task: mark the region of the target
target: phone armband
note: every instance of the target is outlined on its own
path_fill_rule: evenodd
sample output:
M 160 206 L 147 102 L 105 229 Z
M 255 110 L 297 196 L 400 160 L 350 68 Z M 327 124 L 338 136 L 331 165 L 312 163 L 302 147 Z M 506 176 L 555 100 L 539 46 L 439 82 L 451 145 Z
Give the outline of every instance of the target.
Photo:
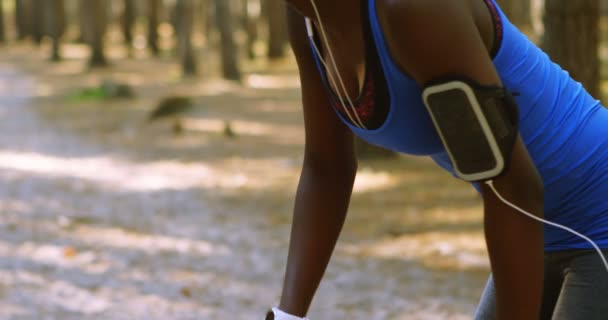
M 456 175 L 460 178 L 467 181 L 480 181 L 492 179 L 500 175 L 508 166 L 514 144 L 518 134 L 518 109 L 515 100 L 510 92 L 504 88 L 496 86 L 492 87 L 481 85 L 470 80 L 459 80 L 434 81 L 423 89 L 423 101 L 429 113 L 435 127 L 452 162 Z

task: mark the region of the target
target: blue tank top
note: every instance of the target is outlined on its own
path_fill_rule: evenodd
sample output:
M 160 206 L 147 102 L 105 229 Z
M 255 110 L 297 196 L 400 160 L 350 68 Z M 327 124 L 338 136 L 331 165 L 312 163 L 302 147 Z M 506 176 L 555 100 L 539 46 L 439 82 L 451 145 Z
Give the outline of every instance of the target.
M 485 0 L 490 1 L 496 14 L 496 29 L 501 35 L 498 51 L 493 58 L 493 62 L 504 86 L 512 92 L 517 92 L 516 100 L 520 111 L 520 133 L 532 159 L 543 180 L 545 195 L 545 218 L 549 220 L 569 227 L 591 238 L 602 248 L 608 248 L 608 110 L 586 92 L 580 83 L 576 82 L 512 24 L 493 0 Z M 347 120 L 342 112 L 336 113 L 356 135 L 370 143 L 403 153 L 429 156 L 441 167 L 453 173 L 453 168 L 422 101 L 420 86 L 397 66 L 390 53 L 377 17 L 376 0 L 362 0 L 367 2 L 368 21 L 374 50 L 384 77 L 389 108 L 383 122 L 378 127 L 371 129 L 361 129 Z M 587 242 L 565 231 L 545 225 L 545 251 L 592 248 Z M 315 54 L 322 77 L 330 92 L 325 72 L 320 63 L 319 57 Z M 368 75 L 363 90 L 375 86 L 367 84 Z

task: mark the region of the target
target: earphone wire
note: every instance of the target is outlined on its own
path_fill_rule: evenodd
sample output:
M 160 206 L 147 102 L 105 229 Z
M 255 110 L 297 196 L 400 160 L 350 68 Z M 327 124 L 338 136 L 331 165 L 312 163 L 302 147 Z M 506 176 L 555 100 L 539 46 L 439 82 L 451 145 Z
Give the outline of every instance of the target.
M 327 64 L 321 57 L 321 53 L 314 41 L 314 36 L 312 33 L 312 28 L 311 21 L 306 17 L 307 28 L 309 28 L 309 36 L 313 47 L 318 57 L 318 59 L 326 70 L 329 68 Z M 355 119 L 352 117 L 351 112 L 347 106 L 341 95 L 336 95 L 342 106 L 344 106 L 344 110 L 351 123 L 360 128 L 361 128 Z M 327 78 L 334 87 L 339 88 L 333 77 L 326 76 Z M 356 116 L 356 110 L 355 113 Z
M 537 217 L 518 207 L 502 197 L 495 187 L 492 180 L 485 182 L 492 190 L 499 199 L 504 203 L 510 207 L 527 216 L 535 220 L 569 232 L 585 240 L 590 243 L 597 252 L 601 259 L 608 273 L 608 262 L 600 249 L 595 242 L 586 236 L 572 229 L 562 225 Z
M 343 80 L 337 68 L 336 60 L 330 47 L 329 43 L 321 17 L 315 2 L 314 0 L 310 0 L 312 6 L 316 16 L 318 20 L 321 33 L 321 37 L 326 47 L 333 65 L 333 68 L 335 72 L 346 100 L 348 101 L 351 108 L 357 121 L 355 122 L 351 117 L 349 113 L 350 120 L 360 128 L 367 129 L 363 123 L 360 119 L 355 108 L 354 104 L 350 98 L 347 91 Z M 313 38 L 312 43 L 319 57 L 327 71 L 328 70 L 327 63 L 323 59 L 317 46 Z M 346 107 L 339 93 L 338 96 L 345 107 Z M 335 79 L 333 83 L 337 90 L 338 88 Z M 328 78 L 332 78 L 329 75 L 328 73 Z

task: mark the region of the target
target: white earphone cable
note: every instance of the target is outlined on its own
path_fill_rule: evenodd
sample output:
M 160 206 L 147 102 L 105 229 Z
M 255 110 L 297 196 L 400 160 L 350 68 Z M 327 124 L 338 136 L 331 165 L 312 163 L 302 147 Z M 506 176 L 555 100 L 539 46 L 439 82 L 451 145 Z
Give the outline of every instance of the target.
M 333 68 L 335 72 L 346 100 L 348 101 L 351 108 L 357 121 L 352 122 L 361 128 L 366 129 L 363 123 L 360 119 L 356 111 L 354 104 L 350 98 L 347 91 L 343 80 L 337 68 L 336 60 L 330 47 L 329 43 L 321 17 L 315 2 L 314 0 L 310 0 L 312 6 L 319 23 L 319 25 L 322 37 L 321 37 L 327 49 L 328 53 L 333 65 Z M 320 59 L 327 70 L 327 63 L 323 61 L 322 56 L 313 39 L 312 43 Z M 342 98 L 339 98 L 345 107 Z M 342 96 L 339 93 L 338 97 Z M 328 78 L 330 78 L 329 73 L 328 74 Z M 335 89 L 338 89 L 337 85 Z M 335 87 L 335 81 L 334 84 Z M 349 116 L 350 119 L 350 113 Z
M 351 122 L 352 123 L 358 127 L 362 128 L 361 127 L 357 121 L 355 121 L 355 120 L 351 114 L 351 112 L 347 106 L 347 105 L 340 94 L 337 94 L 337 98 L 339 99 L 342 106 L 344 106 L 344 112 L 345 110 L 347 116 Z M 323 67 L 327 70 L 328 70 L 328 66 L 326 62 L 321 58 L 321 53 L 320 51 L 314 42 L 314 39 L 312 35 L 310 35 L 311 39 L 312 45 Z M 333 77 L 327 76 L 327 78 L 330 82 L 333 87 L 338 88 L 338 86 Z M 352 102 L 351 105 L 351 109 L 354 109 Z M 353 110 L 355 114 L 355 116 L 357 115 L 356 110 Z M 307 24 L 309 21 L 311 20 L 307 20 Z
M 504 203 L 510 207 L 527 216 L 535 220 L 561 229 L 569 232 L 585 240 L 590 243 L 597 252 L 601 259 L 608 273 L 608 263 L 600 248 L 595 244 L 595 242 L 586 236 L 572 229 L 562 225 L 537 217 L 518 207 L 502 197 L 495 187 L 492 180 L 491 180 L 486 182 L 486 183 L 493 191 L 498 198 Z

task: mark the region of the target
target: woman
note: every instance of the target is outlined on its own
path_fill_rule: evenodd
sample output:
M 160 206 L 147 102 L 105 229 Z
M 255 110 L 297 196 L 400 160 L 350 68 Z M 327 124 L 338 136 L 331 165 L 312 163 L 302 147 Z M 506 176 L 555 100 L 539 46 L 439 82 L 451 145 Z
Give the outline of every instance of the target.
M 442 94 L 436 103 L 423 94 L 423 89 L 440 87 L 447 83 L 447 77 L 462 79 L 463 92 L 503 92 L 491 107 L 483 99 L 473 104 L 471 96 L 453 106 L 481 104 L 488 121 L 500 121 L 515 133 L 496 158 L 501 155 L 506 165 L 492 176 L 493 184 L 475 183 L 483 198 L 485 235 L 493 274 L 489 282 L 476 317 L 482 319 L 604 319 L 608 311 L 608 274 L 590 243 L 557 228 L 543 226 L 504 202 L 499 195 L 536 217 L 563 224 L 586 235 L 605 251 L 608 244 L 608 111 L 511 25 L 493 0 L 288 0 L 290 36 L 300 71 L 306 133 L 305 157 L 296 199 L 287 267 L 280 305 L 268 314 L 267 319 L 299 319 L 305 316 L 328 263 L 345 218 L 357 167 L 353 146 L 353 133 L 368 141 L 400 152 L 430 156 L 442 167 L 460 176 L 468 164 L 459 160 L 458 150 L 452 149 L 448 126 L 456 124 L 455 136 L 461 134 L 474 140 L 481 134 L 470 131 L 469 124 L 444 119 L 432 108 L 450 105 Z M 469 147 L 455 139 L 454 148 Z M 514 94 L 515 100 L 508 100 L 508 91 Z M 494 127 L 484 135 L 497 134 Z M 465 157 L 476 152 L 461 152 Z M 497 109 L 502 115 L 492 115 Z

